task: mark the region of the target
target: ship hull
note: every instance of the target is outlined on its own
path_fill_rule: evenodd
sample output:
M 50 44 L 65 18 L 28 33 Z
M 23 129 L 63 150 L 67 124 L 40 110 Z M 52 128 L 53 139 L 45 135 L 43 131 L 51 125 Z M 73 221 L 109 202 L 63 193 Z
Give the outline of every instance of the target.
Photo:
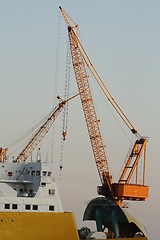
M 75 221 L 73 213 L 62 213 L 58 212 L 50 213 L 18 212 L 0 212 L 0 239 L 3 240 L 40 240 L 61 240 L 66 239 L 75 240 L 79 240 L 79 238 Z

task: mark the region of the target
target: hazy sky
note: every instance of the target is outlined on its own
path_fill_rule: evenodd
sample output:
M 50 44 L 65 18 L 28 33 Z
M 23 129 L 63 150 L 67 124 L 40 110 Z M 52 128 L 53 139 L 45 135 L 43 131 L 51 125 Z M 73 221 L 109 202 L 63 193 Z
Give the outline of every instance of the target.
M 159 65 L 160 57 L 160 1 L 152 0 L 105 0 L 57 1 L 29 0 L 25 1 L 19 0 L 0 0 L 0 81 L 1 85 L 0 104 L 1 113 L 0 136 L 0 144 L 12 134 L 48 112 L 53 107 L 53 99 L 55 75 L 55 64 L 59 11 L 60 4 L 79 25 L 79 33 L 84 46 L 97 69 L 115 98 L 118 102 L 141 135 L 149 137 L 147 152 L 147 169 L 146 184 L 150 186 L 149 198 L 146 202 L 138 203 L 131 202 L 129 211 L 145 225 L 151 240 L 159 240 L 160 192 L 159 169 L 159 154 L 160 110 L 159 106 L 160 100 L 160 69 Z M 62 180 L 58 182 L 63 205 L 65 210 L 74 212 L 79 228 L 87 224 L 82 222 L 83 213 L 87 202 L 96 196 L 96 186 L 100 184 L 98 175 L 95 165 L 84 119 L 79 98 L 71 102 L 69 106 L 68 135 L 65 145 L 65 149 L 63 161 L 64 169 L 62 173 Z M 118 124 L 105 103 L 98 90 L 93 90 L 95 98 L 99 96 L 96 103 L 98 115 L 102 121 L 102 128 L 104 140 L 107 146 L 107 153 L 110 169 L 114 179 L 117 180 L 130 144 L 127 138 L 131 138 L 129 131 L 118 118 L 118 120 L 123 127 L 119 128 Z M 64 86 L 67 32 L 63 19 L 61 19 L 61 34 L 60 41 L 61 45 L 58 84 L 58 94 L 64 95 Z M 56 131 L 54 143 L 55 153 L 55 173 L 59 179 L 58 169 L 60 158 L 59 148 L 61 135 Z M 77 92 L 74 75 L 71 73 L 71 94 Z M 61 118 L 57 118 L 57 123 L 61 129 Z

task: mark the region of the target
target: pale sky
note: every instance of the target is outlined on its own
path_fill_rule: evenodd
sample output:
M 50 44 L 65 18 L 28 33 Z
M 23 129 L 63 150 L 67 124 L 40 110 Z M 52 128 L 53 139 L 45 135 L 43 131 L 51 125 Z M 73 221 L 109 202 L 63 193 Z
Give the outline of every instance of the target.
M 55 76 L 55 69 L 59 8 L 60 4 L 79 26 L 79 36 L 92 61 L 111 92 L 141 135 L 149 137 L 147 149 L 147 164 L 146 183 L 150 188 L 149 198 L 144 202 L 140 203 L 130 202 L 129 211 L 146 227 L 151 240 L 159 240 L 159 217 L 160 213 L 159 148 L 160 96 L 159 92 L 160 86 L 160 70 L 159 66 L 160 54 L 160 1 L 156 0 L 103 0 L 99 1 L 91 0 L 74 1 L 70 0 L 53 1 L 31 0 L 24 1 L 18 0 L 0 0 L 0 27 L 1 31 L 0 38 L 0 81 L 1 85 L 0 106 L 1 111 L 0 138 L 0 146 L 4 140 L 30 123 L 43 116 L 52 108 Z M 61 181 L 59 181 L 59 172 L 58 168 L 60 159 L 59 146 L 61 137 L 57 130 L 55 134 L 54 144 L 55 152 L 55 171 L 64 209 L 75 213 L 78 228 L 88 224 L 81 220 L 87 202 L 97 196 L 96 187 L 100 184 L 98 175 L 94 161 L 82 110 L 78 97 L 69 104 L 68 132 L 63 159 L 64 168 Z M 98 91 L 93 90 L 98 113 L 101 121 L 103 135 L 106 145 L 109 167 L 116 182 L 129 147 L 129 142 L 125 134 L 131 138 L 130 132 L 118 118 L 123 130 L 118 125 Z M 58 92 L 63 98 L 64 92 L 64 86 L 67 30 L 62 18 L 61 21 L 61 35 L 60 39 L 61 45 L 58 84 Z M 71 94 L 78 93 L 72 69 L 71 80 Z M 56 124 L 61 128 L 62 124 L 61 118 L 57 118 Z

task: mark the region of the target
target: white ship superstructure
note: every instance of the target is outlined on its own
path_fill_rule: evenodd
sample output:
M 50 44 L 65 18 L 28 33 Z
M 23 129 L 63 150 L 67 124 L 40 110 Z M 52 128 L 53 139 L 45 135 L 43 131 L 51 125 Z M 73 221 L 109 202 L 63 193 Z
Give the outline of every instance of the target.
M 0 165 L 0 211 L 23 211 L 48 212 L 53 211 L 58 212 L 62 212 L 63 210 L 57 186 L 55 181 L 52 175 L 53 174 L 51 170 L 52 168 L 51 164 L 46 163 L 42 163 L 40 160 L 35 162 L 20 162 L 22 163 L 14 162 L 1 162 Z
M 78 240 L 79 238 L 77 229 L 73 213 L 65 212 L 63 210 L 59 194 L 57 185 L 53 176 L 52 165 L 51 163 L 44 163 L 39 160 L 34 162 L 30 161 L 19 162 L 15 161 L 9 161 L 1 157 L 0 168 L 0 240 L 28 240 L 28 238 L 36 240 L 42 240 L 46 239 L 57 240 L 63 240 L 67 236 L 72 240 Z M 63 231 L 61 230 L 63 225 Z

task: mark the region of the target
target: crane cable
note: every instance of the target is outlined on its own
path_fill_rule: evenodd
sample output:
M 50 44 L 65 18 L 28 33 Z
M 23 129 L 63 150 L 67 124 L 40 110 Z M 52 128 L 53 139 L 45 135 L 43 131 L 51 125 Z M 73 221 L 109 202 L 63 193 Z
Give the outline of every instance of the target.
M 60 158 L 60 179 L 61 181 L 63 166 L 64 150 L 64 142 L 66 139 L 67 134 L 68 118 L 68 101 L 64 108 L 63 112 L 62 133 L 61 141 Z M 71 58 L 69 42 L 67 39 L 67 48 L 66 65 L 65 82 L 65 93 L 64 100 L 67 100 L 69 97 L 70 82 L 70 78 L 71 62 Z
M 58 18 L 58 22 L 57 37 L 56 54 L 55 70 L 54 81 L 54 90 L 53 94 L 54 102 L 54 106 L 56 106 L 57 102 L 57 92 L 58 86 L 59 70 L 60 54 L 60 50 L 61 40 L 60 42 L 61 36 L 61 20 L 62 22 L 61 14 L 59 14 Z M 54 149 L 54 133 L 55 123 L 53 123 L 52 131 L 52 135 L 51 152 L 51 163 L 53 163 Z
M 51 114 L 53 110 L 47 114 L 47 115 L 37 122 L 37 121 L 33 123 L 33 122 L 29 124 L 29 125 L 25 127 L 17 133 L 11 136 L 11 137 L 6 139 L 5 144 L 9 150 L 10 154 L 10 155 L 14 155 L 14 154 L 22 149 L 28 142 L 28 138 L 29 138 L 32 132 L 33 135 L 41 125 L 44 124 L 44 123 Z M 14 140 L 10 139 L 10 138 L 14 138 Z
M 89 57 L 81 43 L 76 33 L 73 31 L 81 48 L 80 51 L 83 58 L 86 64 L 90 70 L 93 76 L 97 82 L 100 87 L 107 98 L 108 100 L 114 108 L 121 118 L 125 123 L 134 135 L 135 133 L 138 138 L 141 138 L 140 134 L 139 134 L 132 124 L 128 118 L 124 113 L 111 94 L 109 90 L 102 79 L 92 63 Z

